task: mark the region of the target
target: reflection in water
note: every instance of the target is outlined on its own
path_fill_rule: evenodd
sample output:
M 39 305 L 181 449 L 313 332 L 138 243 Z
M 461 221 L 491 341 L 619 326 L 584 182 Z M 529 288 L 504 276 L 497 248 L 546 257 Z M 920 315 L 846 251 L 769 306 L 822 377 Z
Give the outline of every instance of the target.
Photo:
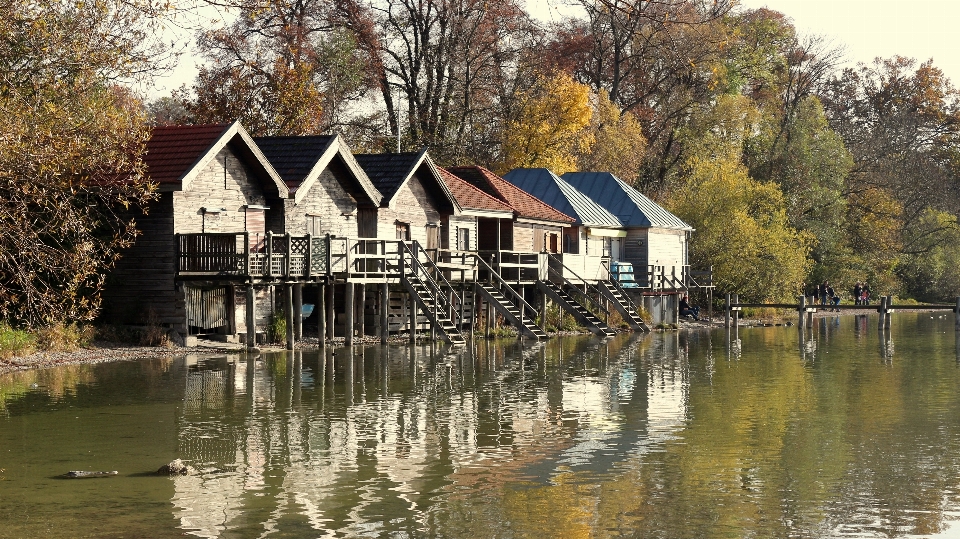
M 69 530 L 85 519 L 91 503 L 107 525 L 134 536 L 248 537 L 381 536 L 423 537 L 562 536 L 703 537 L 932 536 L 949 533 L 960 508 L 957 491 L 960 474 L 960 344 L 950 321 L 898 318 L 891 331 L 868 331 L 865 318 L 820 319 L 802 328 L 733 328 L 729 334 L 704 332 L 553 339 L 544 343 L 479 341 L 459 350 L 439 345 L 337 348 L 246 356 L 193 357 L 151 363 L 106 365 L 0 378 L 5 415 L 0 421 L 0 444 L 25 448 L 21 460 L 43 451 L 62 468 L 69 442 L 50 447 L 41 441 L 75 415 L 88 426 L 75 431 L 73 445 L 86 447 L 91 432 L 103 435 L 98 419 L 115 407 L 132 418 L 111 435 L 124 440 L 130 454 L 187 460 L 199 473 L 175 478 L 143 478 L 129 473 L 150 468 L 136 463 L 111 482 L 118 497 L 101 501 L 103 491 L 83 503 L 71 502 L 63 483 L 42 483 L 52 472 L 34 474 L 41 479 L 5 484 L 5 502 L 23 497 L 50 522 Z M 37 535 L 43 528 L 11 517 L 9 502 L 0 517 L 16 525 L 0 537 Z M 139 442 L 132 429 L 159 417 L 165 427 Z M 890 362 L 894 337 L 903 361 Z M 37 490 L 54 494 L 49 501 L 29 497 Z

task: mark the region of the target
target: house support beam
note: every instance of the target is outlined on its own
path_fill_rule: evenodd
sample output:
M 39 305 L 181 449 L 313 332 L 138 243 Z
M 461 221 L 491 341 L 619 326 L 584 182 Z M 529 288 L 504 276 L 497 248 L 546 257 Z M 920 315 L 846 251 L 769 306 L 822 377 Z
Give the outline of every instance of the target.
M 303 300 L 302 289 L 303 285 L 300 283 L 293 284 L 293 307 L 294 329 L 294 338 L 299 341 L 303 336 L 303 321 L 302 310 Z
M 353 343 L 354 337 L 354 290 L 355 284 L 351 282 L 345 283 L 345 294 L 344 298 L 345 308 L 345 330 L 344 334 L 345 340 L 345 344 L 350 347 Z
M 389 285 L 385 281 L 381 286 L 379 302 L 380 328 L 380 336 L 381 344 L 387 344 L 389 336 Z
M 256 306 L 255 308 L 256 298 L 255 289 L 252 284 L 248 284 L 246 288 L 246 307 L 245 311 L 246 317 L 246 348 L 249 350 L 256 350 Z
M 294 324 L 293 285 L 289 284 L 285 284 L 283 287 L 284 293 L 284 299 L 283 304 L 286 327 L 286 350 L 293 350 L 295 345 Z

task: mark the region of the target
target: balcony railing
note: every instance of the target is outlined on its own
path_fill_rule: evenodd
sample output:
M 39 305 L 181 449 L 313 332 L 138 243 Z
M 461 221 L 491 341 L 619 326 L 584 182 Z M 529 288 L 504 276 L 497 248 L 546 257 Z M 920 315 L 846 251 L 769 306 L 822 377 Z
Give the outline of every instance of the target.
M 277 277 L 304 278 L 328 275 L 330 238 L 323 236 L 301 236 L 245 233 L 220 233 L 178 234 L 174 236 L 177 249 L 177 274 L 182 277 L 196 276 L 235 277 Z

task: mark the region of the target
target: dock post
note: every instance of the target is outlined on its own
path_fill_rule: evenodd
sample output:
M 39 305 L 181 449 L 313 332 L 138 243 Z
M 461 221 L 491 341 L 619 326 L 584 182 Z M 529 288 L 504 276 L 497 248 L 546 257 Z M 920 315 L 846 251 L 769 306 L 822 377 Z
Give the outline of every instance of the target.
M 326 306 L 327 318 L 326 325 L 327 339 L 331 341 L 335 338 L 335 311 L 334 306 L 335 302 L 334 291 L 335 284 L 332 281 L 326 286 L 327 290 L 326 292 L 327 296 Z
M 891 323 L 893 308 L 893 296 L 891 295 L 886 296 L 887 300 L 887 311 L 885 317 L 885 329 L 891 329 Z
M 380 299 L 380 334 L 381 344 L 387 344 L 389 337 L 389 284 L 385 282 L 381 284 Z
M 325 318 L 326 314 L 325 301 L 325 286 L 318 283 L 317 287 L 315 311 L 317 315 L 318 333 L 317 331 L 318 345 L 322 347 L 325 340 L 326 329 Z
M 293 307 L 294 329 L 294 337 L 298 340 L 302 339 L 303 335 L 303 324 L 302 307 L 303 303 L 302 286 L 301 282 L 293 285 Z
M 284 284 L 284 314 L 286 325 L 286 350 L 293 350 L 295 341 L 294 332 L 293 285 L 289 284 Z
M 491 327 L 491 321 L 492 315 L 491 304 L 484 298 L 485 312 L 485 326 L 484 335 L 485 339 L 489 339 L 490 335 Z
M 733 325 L 736 329 L 739 324 L 739 311 L 733 311 L 732 316 L 733 314 Z M 732 294 L 733 304 L 739 304 L 738 293 Z M 733 307 L 730 308 L 733 309 Z
M 247 285 L 246 290 L 246 347 L 249 351 L 256 349 L 256 322 L 255 307 L 256 297 L 254 287 L 252 283 Z M 960 298 L 958 298 L 958 304 L 960 304 Z
M 887 296 L 881 296 L 880 303 L 878 311 L 880 314 L 878 325 L 878 331 L 883 331 L 885 324 L 886 315 L 887 309 Z
M 345 311 L 345 330 L 344 334 L 346 346 L 350 346 L 353 344 L 354 336 L 354 291 L 355 283 L 351 282 L 346 282 L 345 287 L 344 305 Z
M 806 307 L 806 296 L 801 294 L 798 298 L 799 300 L 799 304 L 798 308 L 799 314 L 799 320 L 798 325 L 801 330 L 805 327 Z
M 358 310 L 357 327 L 357 333 L 361 340 L 363 339 L 366 333 L 365 322 L 366 298 L 366 284 L 361 284 L 359 288 L 359 293 L 357 301 Z
M 956 305 L 954 310 L 955 316 L 955 329 L 960 332 L 960 297 L 956 297 Z
M 731 294 L 727 292 L 725 303 L 725 327 L 730 329 L 731 325 Z
M 415 298 L 413 294 L 408 294 L 409 300 L 409 316 L 410 338 L 410 344 L 416 344 L 417 318 L 417 307 Z

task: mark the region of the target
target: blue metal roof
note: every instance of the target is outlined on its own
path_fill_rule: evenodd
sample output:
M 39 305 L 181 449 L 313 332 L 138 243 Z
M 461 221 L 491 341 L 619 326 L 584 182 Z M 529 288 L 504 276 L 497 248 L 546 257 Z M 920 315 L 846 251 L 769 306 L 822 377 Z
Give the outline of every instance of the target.
M 516 169 L 503 176 L 504 179 L 561 212 L 577 220 L 577 224 L 590 227 L 605 227 L 620 228 L 624 226 L 615 215 L 592 200 L 569 183 L 545 168 L 531 168 L 529 169 Z
M 562 178 L 603 207 L 618 217 L 626 227 L 650 227 L 687 230 L 693 231 L 692 227 L 670 212 L 665 209 L 610 172 L 571 172 L 563 174 Z

